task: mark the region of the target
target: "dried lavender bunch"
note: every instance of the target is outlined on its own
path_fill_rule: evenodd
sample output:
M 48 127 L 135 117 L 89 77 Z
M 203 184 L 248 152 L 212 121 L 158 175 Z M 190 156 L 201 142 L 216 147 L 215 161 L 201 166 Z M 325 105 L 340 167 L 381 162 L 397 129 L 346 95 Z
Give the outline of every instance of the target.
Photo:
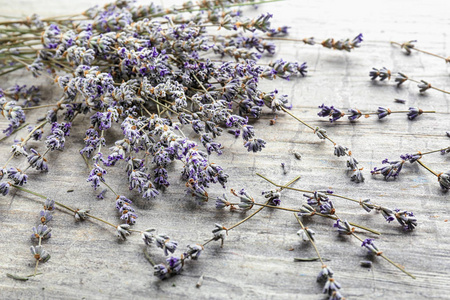
M 277 76 L 286 79 L 294 76 L 306 74 L 306 64 L 278 60 L 264 69 L 257 65 L 259 46 L 251 47 L 241 32 L 267 32 L 271 29 L 270 24 L 271 14 L 265 14 L 251 20 L 232 10 L 215 7 L 204 7 L 204 3 L 198 4 L 198 8 L 207 8 L 213 12 L 207 16 L 199 12 L 191 12 L 191 18 L 180 13 L 196 8 L 189 2 L 180 9 L 164 11 L 156 6 L 136 7 L 130 2 L 117 2 L 102 8 L 92 8 L 83 14 L 89 19 L 85 21 L 60 22 L 40 21 L 35 17 L 33 22 L 8 22 L 0 24 L 6 26 L 16 24 L 45 29 L 42 38 L 36 35 L 36 39 L 43 41 L 37 58 L 32 58 L 33 54 L 19 47 L 17 51 L 6 51 L 7 56 L 13 63 L 27 68 L 37 76 L 45 70 L 69 72 L 74 75 L 59 75 L 53 78 L 63 91 L 63 96 L 46 115 L 47 122 L 32 128 L 33 138 L 40 139 L 42 135 L 42 128 L 47 123 L 52 124 L 51 135 L 45 140 L 49 150 L 63 150 L 65 139 L 69 134 L 71 122 L 57 122 L 61 117 L 69 121 L 81 113 L 90 116 L 90 128 L 86 130 L 85 146 L 80 153 L 94 161 L 92 166 L 88 163 L 89 175 L 87 179 L 95 189 L 101 184 L 107 184 L 107 169 L 122 160 L 127 163 L 127 176 L 131 189 L 137 189 L 145 199 L 154 197 L 163 189 L 170 186 L 166 166 L 175 160 L 182 160 L 186 165 L 183 174 L 189 193 L 204 201 L 208 199 L 206 188 L 210 183 L 218 183 L 225 186 L 227 176 L 220 166 L 210 164 L 205 152 L 194 149 L 197 144 L 185 138 L 181 128 L 186 125 L 199 135 L 208 155 L 222 152 L 221 144 L 213 140 L 222 133 L 222 127 L 237 128 L 234 132 L 242 133 L 244 144 L 248 151 L 260 151 L 265 145 L 264 140 L 257 138 L 253 127 L 247 124 L 249 117 L 259 117 L 264 104 L 272 109 L 281 105 L 288 108 L 286 95 L 277 98 L 277 90 L 268 93 L 258 90 L 259 78 L 273 79 Z M 237 31 L 235 45 L 231 48 L 219 42 L 209 44 L 210 36 L 206 35 L 205 23 Z M 107 142 L 108 132 L 116 123 L 120 124 L 124 137 L 115 141 L 109 155 L 101 151 Z M 214 63 L 208 59 L 199 58 L 198 53 L 210 51 L 222 55 L 230 55 L 236 59 L 236 63 Z M 145 19 L 146 15 L 157 16 L 171 13 L 175 15 L 161 21 Z M 15 113 L 12 117 L 14 124 L 22 122 L 24 114 Z M 6 40 L 1 46 L 7 50 L 10 44 Z M 24 149 L 28 137 L 20 145 L 20 150 Z M 11 109 L 7 111 L 21 112 L 20 107 Z M 11 37 L 11 43 L 22 37 Z M 172 117 L 177 117 L 180 123 L 174 123 Z M 266 47 L 270 54 L 274 48 Z M 233 4 L 223 0 L 223 4 Z M 233 109 L 240 114 L 233 114 Z
M 392 44 L 390 45 L 396 45 L 400 46 L 401 49 L 404 49 L 406 54 L 409 55 L 411 54 L 412 50 L 416 51 L 442 59 L 447 63 L 449 63 L 450 61 L 450 56 L 448 57 L 446 57 L 436 54 L 426 51 L 422 50 L 417 48 L 414 43 L 418 42 L 416 41 L 418 40 L 411 40 L 403 43 L 399 43 L 394 41 L 389 42 Z
M 409 77 L 403 73 L 399 72 L 397 72 L 397 74 L 395 78 L 395 82 L 396 82 L 398 87 L 405 82 L 409 80 L 418 84 L 417 86 L 419 90 L 421 94 L 429 89 L 433 89 L 447 94 L 450 94 L 450 92 L 447 91 L 433 86 L 429 83 L 427 81 L 421 80 L 419 81 Z M 382 69 L 373 68 L 369 73 L 370 79 L 374 81 L 378 78 L 381 82 L 382 81 L 386 79 L 390 80 L 392 72 L 389 70 L 383 67 Z
M 368 118 L 372 115 L 377 115 L 378 119 L 382 119 L 392 114 L 399 113 L 406 113 L 409 120 L 412 120 L 424 113 L 435 113 L 435 111 L 425 111 L 419 108 L 415 107 L 411 107 L 406 111 L 393 111 L 388 108 L 379 107 L 376 112 L 361 112 L 360 110 L 352 108 L 353 109 L 348 109 L 348 120 L 353 121 L 357 120 L 363 115 Z M 332 123 L 344 117 L 346 114 L 337 108 L 333 106 L 327 106 L 324 104 L 318 107 L 322 110 L 318 114 L 318 116 L 323 117 L 328 117 L 330 122 Z

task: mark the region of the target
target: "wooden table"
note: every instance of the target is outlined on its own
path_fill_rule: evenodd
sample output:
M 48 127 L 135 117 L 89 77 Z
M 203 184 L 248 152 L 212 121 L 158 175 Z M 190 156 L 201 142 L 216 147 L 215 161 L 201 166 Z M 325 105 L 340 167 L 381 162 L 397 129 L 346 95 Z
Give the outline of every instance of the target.
M 409 56 L 388 41 L 418 40 L 417 47 L 444 56 L 450 55 L 448 3 L 444 1 L 374 1 L 287 1 L 260 5 L 257 11 L 245 8 L 251 15 L 271 11 L 274 26 L 289 25 L 291 38 L 352 38 L 361 32 L 365 35 L 362 47 L 349 53 L 291 41 L 276 41 L 279 54 L 264 61 L 281 58 L 309 63 L 308 77 L 264 82 L 262 86 L 268 91 L 274 88 L 290 96 L 293 107 L 291 112 L 314 126 L 321 126 L 337 142 L 348 147 L 364 168 L 365 182 L 357 184 L 350 181 L 344 159 L 335 157 L 330 143 L 320 140 L 307 128 L 286 114 L 278 112 L 275 126 L 268 125 L 273 115 L 267 108 L 255 125 L 258 136 L 268 141 L 262 153 L 248 153 L 240 141 L 226 134 L 220 138 L 225 154 L 210 158 L 224 167 L 230 176 L 227 188 L 245 189 L 259 202 L 265 201 L 260 192 L 274 187 L 254 174 L 260 173 L 282 184 L 301 174 L 294 187 L 310 190 L 331 189 L 339 194 L 358 199 L 369 199 L 384 206 L 414 211 L 419 223 L 415 231 L 406 232 L 395 222 L 388 224 L 378 212 L 366 213 L 356 204 L 338 198 L 335 203 L 340 216 L 383 232 L 381 236 L 361 234 L 373 238 L 386 255 L 403 266 L 417 277 L 414 281 L 380 258 L 375 258 L 372 270 L 360 267 L 360 261 L 367 259 L 366 251 L 355 238 L 338 236 L 331 220 L 317 218 L 305 219 L 305 223 L 316 232 L 317 247 L 335 273 L 335 277 L 342 285 L 342 294 L 349 299 L 450 299 L 446 290 L 450 265 L 449 194 L 440 190 L 436 177 L 416 164 L 406 164 L 398 179 L 387 181 L 370 175 L 370 170 L 380 166 L 383 159 L 397 160 L 401 154 L 432 150 L 450 146 L 449 96 L 434 90 L 420 94 L 415 83 L 409 81 L 397 88 L 392 79 L 386 82 L 371 81 L 368 75 L 372 67 L 385 67 L 395 72 L 402 72 L 417 80 L 425 80 L 440 88 L 450 90 L 449 65 L 437 58 L 413 51 Z M 51 260 L 38 268 L 43 274 L 24 283 L 6 277 L 6 273 L 26 275 L 33 272 L 34 262 L 29 252 L 31 228 L 38 224 L 39 198 L 17 191 L 0 199 L 0 233 L 1 299 L 118 299 L 122 298 L 279 299 L 322 299 L 321 285 L 315 282 L 321 265 L 317 262 L 294 262 L 294 257 L 315 257 L 312 245 L 302 242 L 296 234 L 300 227 L 292 213 L 267 208 L 229 234 L 222 249 L 218 242 L 208 244 L 198 261 L 188 261 L 181 275 L 162 281 L 153 276 L 153 269 L 143 254 L 144 245 L 137 234 L 120 243 L 111 229 L 98 222 L 77 222 L 68 214 L 56 210 L 52 223 L 53 235 L 44 245 L 52 255 Z M 252 213 L 216 210 L 214 198 L 225 192 L 219 187 L 210 188 L 211 200 L 202 206 L 185 195 L 177 163 L 171 170 L 172 186 L 157 199 L 146 202 L 129 192 L 123 172 L 116 168 L 108 169 L 109 184 L 134 199 L 139 217 L 137 228 L 156 228 L 158 233 L 166 233 L 179 243 L 180 251 L 188 244 L 201 243 L 209 239 L 215 222 L 228 227 Z M 88 171 L 78 152 L 82 144 L 88 118 L 77 119 L 64 152 L 48 154 L 50 171 L 42 175 L 30 170 L 27 187 L 74 207 L 90 209 L 92 213 L 113 223 L 117 222 L 113 196 L 109 191 L 104 200 L 98 200 L 86 179 Z M 410 122 L 404 114 L 394 114 L 382 120 L 373 117 L 352 123 L 344 119 L 331 123 L 317 116 L 321 103 L 344 109 L 376 110 L 380 106 L 402 111 L 414 106 L 438 112 L 421 116 Z M 104 1 L 2 1 L 2 15 L 25 16 L 34 11 L 49 16 L 81 11 L 91 3 Z M 43 91 L 43 104 L 54 102 L 61 94 L 46 78 L 34 79 L 27 72 L 17 72 L 0 79 L 1 88 L 16 84 L 39 84 Z M 423 159 L 434 170 L 441 172 L 450 170 L 450 155 L 432 154 Z M 298 191 L 283 191 L 282 206 L 297 208 L 306 200 Z M 3 160 L 7 159 L 13 139 L 26 136 L 23 130 L 0 143 Z M 148 248 L 156 263 L 164 262 L 163 253 L 154 246 Z M 40 110 L 31 112 L 28 119 L 32 123 L 45 112 Z M 15 160 L 10 165 L 26 167 L 24 160 Z M 200 289 L 195 286 L 202 274 L 204 279 Z M 406 99 L 406 104 L 394 103 L 394 98 Z M 299 161 L 292 153 L 298 152 L 303 156 Z M 282 171 L 281 162 L 286 165 L 286 174 Z M 2 120 L 1 129 L 8 124 Z

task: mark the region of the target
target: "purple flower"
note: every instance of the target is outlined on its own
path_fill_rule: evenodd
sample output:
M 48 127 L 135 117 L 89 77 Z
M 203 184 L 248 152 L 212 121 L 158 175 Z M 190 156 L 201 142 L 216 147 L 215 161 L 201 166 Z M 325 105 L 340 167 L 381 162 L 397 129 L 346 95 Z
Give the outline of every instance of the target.
M 355 109 L 350 109 L 347 111 L 351 114 L 348 117 L 349 120 L 351 121 L 355 121 L 355 120 L 360 118 L 362 114 L 359 110 Z
M 191 257 L 191 259 L 198 259 L 201 253 L 204 249 L 204 247 L 203 246 L 199 244 L 194 244 L 196 245 L 187 245 L 188 249 L 186 255 L 187 256 Z
M 337 290 L 341 288 L 341 286 L 335 279 L 330 277 L 324 286 L 323 291 L 324 294 L 328 294 L 330 296 L 339 291 Z
M 161 234 L 156 237 L 156 243 L 157 247 L 161 248 L 164 250 L 164 254 L 167 256 L 169 253 L 174 253 L 178 245 L 178 242 L 170 240 L 170 237 L 164 234 Z
M 87 177 L 87 182 L 92 182 L 92 188 L 93 186 L 95 190 L 99 187 L 100 183 L 101 182 L 105 182 L 104 178 L 103 177 L 107 172 L 97 164 L 95 164 L 89 175 L 88 179 Z
M 408 80 L 408 76 L 407 76 L 404 74 L 399 72 L 396 77 L 395 80 L 396 83 L 397 81 L 397 86 L 399 86 L 403 83 Z
M 168 278 L 169 276 L 169 272 L 166 266 L 162 264 L 159 264 L 154 266 L 154 276 L 156 276 L 160 279 L 162 280 Z
M 350 226 L 350 225 L 347 221 L 343 221 L 343 222 L 339 219 L 337 219 L 335 224 L 332 226 L 338 229 L 339 234 L 345 234 L 350 235 L 354 232 L 354 228 Z
M 331 113 L 333 109 L 333 107 L 329 107 L 323 104 L 322 105 L 317 108 L 319 108 L 322 110 L 317 114 L 321 117 L 328 117 Z
M 257 138 L 255 139 L 253 139 L 248 141 L 243 145 L 247 148 L 248 152 L 252 151 L 254 152 L 258 152 L 262 150 L 262 148 L 264 148 L 266 143 L 264 140 Z
M 423 110 L 416 107 L 411 107 L 410 106 L 409 111 L 407 114 L 409 120 L 411 120 L 415 119 L 415 118 L 423 113 Z
M 379 107 L 377 111 L 378 117 L 380 119 L 381 119 L 391 114 L 391 110 L 388 108 Z
M 27 180 L 28 176 L 19 169 L 12 167 L 8 169 L 8 178 L 14 180 L 14 183 L 17 185 L 22 186 L 27 183 Z
M 417 220 L 412 212 L 407 212 L 406 210 L 400 211 L 402 210 L 394 209 L 395 213 L 394 215 L 397 221 L 403 226 L 405 230 L 413 230 L 417 225 Z
M 317 277 L 317 281 L 323 281 L 329 279 L 327 278 L 332 278 L 332 277 L 334 273 L 332 270 L 332 269 L 325 265 L 323 265 L 322 268 Z
M 42 239 L 47 239 L 51 237 L 51 230 L 53 230 L 46 225 L 38 225 L 37 227 L 33 227 L 32 229 L 33 231 L 33 235 L 32 233 L 31 238 Z
M 41 156 L 42 155 L 32 148 L 29 150 L 33 153 L 27 156 L 27 159 L 30 165 L 30 166 L 42 171 L 47 172 L 48 170 L 47 160 L 43 157 Z
M 385 180 L 387 180 L 391 177 L 396 178 L 400 173 L 402 169 L 403 165 L 405 161 L 404 160 L 400 161 L 395 161 L 389 162 L 386 158 L 382 163 L 388 165 L 381 168 L 379 168 L 375 167 L 371 172 L 372 175 L 381 174 L 384 176 Z
M 0 185 L 0 194 L 3 194 L 1 195 L 6 196 L 9 192 L 11 184 L 8 182 L 1 182 Z
M 382 252 L 378 249 L 374 243 L 373 244 L 374 239 L 368 238 L 362 242 L 361 248 L 362 247 L 364 247 L 370 251 L 370 253 L 376 254 L 377 255 L 381 255 Z
M 40 213 L 40 220 L 42 224 L 45 224 L 52 220 L 53 217 L 50 211 L 48 210 L 41 210 Z
M 46 250 L 42 249 L 44 248 L 40 245 L 36 246 L 31 246 L 30 249 L 31 252 L 34 257 L 37 261 L 45 262 L 49 260 L 50 259 L 50 255 Z

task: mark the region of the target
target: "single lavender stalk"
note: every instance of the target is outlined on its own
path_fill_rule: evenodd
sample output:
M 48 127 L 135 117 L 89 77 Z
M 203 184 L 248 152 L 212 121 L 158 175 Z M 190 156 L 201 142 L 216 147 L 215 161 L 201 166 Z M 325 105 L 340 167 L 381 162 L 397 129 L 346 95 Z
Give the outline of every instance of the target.
M 361 242 L 362 242 L 362 247 L 366 247 L 369 251 L 377 256 L 379 256 L 394 266 L 402 272 L 407 275 L 414 279 L 416 279 L 416 277 L 409 272 L 404 269 L 405 268 L 401 266 L 390 259 L 380 250 L 374 245 L 373 240 L 374 239 L 366 239 L 364 240 L 357 235 L 353 232 L 349 233 Z
M 325 129 L 318 127 L 314 128 L 309 124 L 299 118 L 290 112 L 284 107 L 280 107 L 280 109 L 299 122 L 313 131 L 313 133 L 317 135 L 320 139 L 325 139 L 332 143 L 334 147 L 334 155 L 338 157 L 343 156 L 348 156 L 347 163 L 347 167 L 353 172 L 350 179 L 356 183 L 364 182 L 365 179 L 361 171 L 364 168 L 358 168 L 359 162 L 352 156 L 352 152 L 347 149 L 349 148 L 339 145 L 330 138 L 327 134 Z
M 408 162 L 413 163 L 417 162 L 421 166 L 437 177 L 439 182 L 442 189 L 447 190 L 450 188 L 450 185 L 448 175 L 450 171 L 439 173 L 435 172 L 424 164 L 420 159 L 425 155 L 439 152 L 442 154 L 450 153 L 450 147 L 446 147 L 441 149 L 424 152 L 419 151 L 414 154 L 406 154 L 400 156 L 401 160 L 399 161 L 390 161 L 386 159 L 381 162 L 384 164 L 386 164 L 386 166 L 379 168 L 376 167 L 371 171 L 372 175 L 380 174 L 384 176 L 385 180 L 387 180 L 392 177 L 394 179 L 398 177 L 403 168 L 404 163 L 408 161 Z
M 324 287 L 323 292 L 329 295 L 331 299 L 343 299 L 342 296 L 338 290 L 341 288 L 340 284 L 335 281 L 333 277 L 333 272 L 324 262 L 320 254 L 316 245 L 312 233 L 311 235 L 311 230 L 304 226 L 297 214 L 293 214 L 296 218 L 302 229 L 302 236 L 304 241 L 308 240 L 312 244 L 321 264 L 322 270 L 321 270 L 317 279 L 319 281 L 324 279 L 327 280 Z
M 396 82 L 398 87 L 405 82 L 409 80 L 418 84 L 418 87 L 421 94 L 429 89 L 433 89 L 447 94 L 450 94 L 450 92 L 433 86 L 429 83 L 427 81 L 421 80 L 419 81 L 412 78 L 411 78 L 405 74 L 400 72 L 398 72 L 395 78 L 395 82 Z M 378 78 L 382 81 L 387 78 L 389 80 L 391 76 L 390 75 L 392 72 L 383 67 L 381 70 L 374 68 L 370 71 L 369 75 L 371 78 L 371 80 L 375 80 Z
M 425 111 L 419 108 L 415 107 L 411 107 L 406 111 L 393 111 L 388 108 L 380 107 L 376 112 L 362 112 L 357 109 L 348 109 L 349 114 L 348 118 L 350 121 L 354 121 L 358 119 L 363 115 L 368 118 L 372 115 L 377 115 L 378 119 L 382 119 L 392 114 L 399 113 L 406 113 L 409 120 L 413 120 L 418 116 L 424 113 L 435 113 L 435 111 Z M 326 106 L 323 104 L 318 107 L 322 110 L 317 114 L 321 117 L 329 117 L 329 121 L 332 123 L 340 119 L 346 115 L 345 113 L 338 109 L 333 106 Z
M 328 196 L 344 199 L 358 204 L 368 213 L 374 209 L 380 213 L 388 223 L 395 220 L 406 230 L 413 230 L 417 225 L 417 221 L 412 213 L 408 213 L 407 211 L 397 209 L 393 209 L 380 205 L 371 202 L 370 199 L 359 200 L 337 194 L 330 190 L 322 191 L 313 191 L 301 189 L 279 185 L 257 172 L 257 175 L 277 187 L 283 187 L 283 188 L 300 192 L 312 194 L 310 195 L 303 195 L 308 198 L 308 206 L 319 206 L 324 202 L 328 201 Z M 379 232 L 373 230 L 357 224 L 351 223 L 351 225 L 373 233 L 380 234 Z M 329 218 L 331 216 L 321 214 L 319 212 L 310 209 L 313 214 Z M 305 212 L 304 210 L 293 210 L 289 209 L 290 211 Z M 332 219 L 336 220 L 337 216 L 332 216 Z M 277 208 L 276 206 L 271 206 L 269 207 Z M 259 205 L 261 204 L 254 203 L 254 205 Z M 277 209 L 285 209 L 283 208 L 279 208 Z
M 351 42 L 349 38 L 346 39 L 336 40 L 332 38 L 328 38 L 319 43 L 316 42 L 314 37 L 311 37 L 302 39 L 288 38 L 284 38 L 272 37 L 273 33 L 269 32 L 269 38 L 264 39 L 275 40 L 288 41 L 303 42 L 304 44 L 313 46 L 319 44 L 326 48 L 336 50 L 344 50 L 348 52 L 356 48 L 360 47 L 363 40 L 363 36 L 360 32 Z
M 389 42 L 393 45 L 397 45 L 401 47 L 400 48 L 405 50 L 406 52 L 406 54 L 410 55 L 411 54 L 411 50 L 413 50 L 442 59 L 447 63 L 450 63 L 450 56 L 448 57 L 446 57 L 439 55 L 423 50 L 417 48 L 414 44 L 418 40 L 410 40 L 410 41 L 402 43 L 400 43 L 393 41 Z

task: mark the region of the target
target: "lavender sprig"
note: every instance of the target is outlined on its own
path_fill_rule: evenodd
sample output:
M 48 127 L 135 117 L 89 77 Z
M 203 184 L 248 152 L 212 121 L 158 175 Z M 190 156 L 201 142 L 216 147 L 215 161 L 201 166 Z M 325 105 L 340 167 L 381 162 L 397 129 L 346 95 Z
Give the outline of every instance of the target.
M 423 50 L 417 48 L 414 44 L 418 40 L 411 40 L 403 43 L 399 43 L 394 41 L 389 42 L 393 45 L 397 45 L 400 46 L 401 49 L 404 49 L 407 55 L 410 55 L 412 51 L 410 50 L 412 50 L 424 53 L 432 56 L 437 57 L 444 60 L 446 63 L 450 63 L 450 56 L 448 57 L 446 57 L 436 54 Z
M 429 89 L 433 89 L 447 94 L 450 94 L 450 92 L 436 87 L 432 86 L 432 84 L 426 81 L 422 80 L 416 80 L 412 78 L 401 72 L 397 72 L 397 74 L 394 81 L 397 83 L 397 87 L 400 87 L 400 85 L 409 80 L 418 84 L 419 92 L 423 93 Z M 372 80 L 379 78 L 381 82 L 382 81 L 387 78 L 389 80 L 390 80 L 392 72 L 384 67 L 380 70 L 373 68 L 371 72 L 370 70 L 369 76 L 370 76 Z

